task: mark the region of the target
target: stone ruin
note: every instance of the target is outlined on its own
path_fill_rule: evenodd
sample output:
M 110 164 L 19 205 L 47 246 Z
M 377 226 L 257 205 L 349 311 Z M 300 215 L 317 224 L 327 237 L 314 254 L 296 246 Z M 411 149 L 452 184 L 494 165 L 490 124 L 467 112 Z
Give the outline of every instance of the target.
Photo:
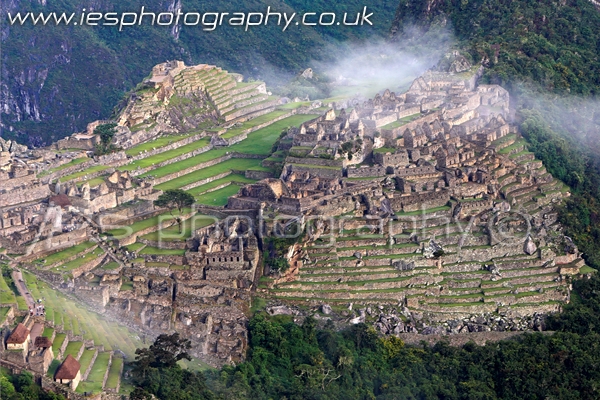
M 454 75 L 431 71 L 413 82 L 407 93 L 400 95 L 388 91 L 353 108 L 351 112 L 330 110 L 327 114 L 290 130 L 280 143 L 278 152 L 286 154 L 280 179 L 267 179 L 245 187 L 228 201 L 228 210 L 256 210 L 261 215 L 286 215 L 323 221 L 302 242 L 302 268 L 284 276 L 274 276 L 270 297 L 291 305 L 300 297 L 319 310 L 330 301 L 363 305 L 360 313 L 345 312 L 348 323 L 369 321 L 364 309 L 378 305 L 401 310 L 410 318 L 419 315 L 419 322 L 386 329 L 384 333 L 446 331 L 443 326 L 432 330 L 424 328 L 456 318 L 486 315 L 484 326 L 475 329 L 533 329 L 528 320 L 541 313 L 559 311 L 560 305 L 569 301 L 569 279 L 585 264 L 575 246 L 564 250 L 560 233 L 551 236 L 547 232 L 561 232 L 553 205 L 568 195 L 526 148 L 515 127 L 507 123 L 509 104 L 508 92 L 497 85 L 476 85 L 477 71 L 473 79 L 459 80 Z M 509 321 L 504 325 L 493 322 L 487 316 L 495 313 Z M 482 263 L 498 265 L 481 274 Z M 350 159 L 348 148 L 357 156 Z
M 556 312 L 569 298 L 569 277 L 578 274 L 584 263 L 576 246 L 561 234 L 554 205 L 569 194 L 526 149 L 515 127 L 509 124 L 509 93 L 497 85 L 477 85 L 478 70 L 469 75 L 429 71 L 414 81 L 407 93 L 397 94 L 388 90 L 349 109 L 333 110 L 290 130 L 280 139 L 277 152 L 285 155 L 280 175 L 247 184 L 222 207 L 206 207 L 207 214 L 216 216 L 215 222 L 192 231 L 191 239 L 162 243 L 143 237 L 156 227 L 145 228 L 127 237 L 110 240 L 101 226 L 128 226 L 165 212 L 151 205 L 160 193 L 149 178 L 141 178 L 146 171 L 117 169 L 133 160 L 122 151 L 99 159 L 86 152 L 94 147 L 93 129 L 104 120 L 90 124 L 87 131 L 49 148 L 35 152 L 1 141 L 0 247 L 22 255 L 18 261 L 55 285 L 127 325 L 150 334 L 179 331 L 194 342 L 193 354 L 215 366 L 243 360 L 247 343 L 246 325 L 252 290 L 258 290 L 287 307 L 298 300 L 334 315 L 328 302 L 351 304 L 341 317 L 346 323 L 369 322 L 385 333 L 443 331 L 445 322 L 500 315 L 519 329 L 532 328 L 521 321 L 538 313 Z M 275 104 L 260 81 L 239 87 L 240 77 L 209 65 L 188 67 L 177 61 L 158 65 L 142 89 L 131 98 L 119 117 L 116 144 L 126 149 L 167 132 L 184 132 L 206 121 L 234 125 L 273 110 Z M 272 273 L 270 287 L 257 287 L 259 277 L 267 272 L 260 268 L 264 237 L 297 224 L 309 232 L 285 254 L 291 268 L 284 274 Z M 102 250 L 99 258 L 88 260 L 66 279 L 49 271 L 61 265 L 41 265 L 43 256 L 90 240 L 95 245 L 74 257 Z M 184 122 L 175 104 L 192 104 L 202 117 Z M 63 181 L 66 176 L 100 165 L 107 169 Z M 227 146 L 231 143 L 214 133 L 210 146 Z M 165 254 L 143 254 L 144 247 L 163 249 Z M 468 329 L 452 323 L 447 333 Z M 454 67 L 457 73 L 465 67 L 459 61 Z M 79 157 L 81 165 L 68 164 Z

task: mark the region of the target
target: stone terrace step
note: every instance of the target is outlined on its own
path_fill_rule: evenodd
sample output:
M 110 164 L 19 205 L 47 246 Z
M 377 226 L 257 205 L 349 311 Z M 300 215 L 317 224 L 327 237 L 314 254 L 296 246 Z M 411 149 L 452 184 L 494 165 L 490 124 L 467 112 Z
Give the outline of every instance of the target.
M 268 99 L 268 95 L 258 93 L 254 96 L 250 97 L 246 99 L 232 104 L 220 110 L 221 114 L 225 114 L 234 110 L 235 109 L 240 109 L 248 106 L 252 104 L 258 103 L 264 101 Z
M 345 301 L 366 300 L 370 302 L 377 301 L 388 303 L 392 302 L 397 303 L 404 300 L 405 296 L 405 293 L 398 291 L 391 291 L 385 290 L 354 293 L 344 290 L 340 290 L 339 292 L 289 291 L 274 291 L 275 297 L 285 299 L 291 298 L 302 299 L 308 299 L 321 300 L 325 302 L 333 300 Z
M 480 285 L 484 288 L 492 287 L 496 287 L 506 282 L 520 282 L 517 284 L 531 284 L 548 282 L 552 282 L 560 276 L 556 273 L 549 272 L 551 273 L 523 276 L 519 277 L 505 278 L 495 282 L 491 281 L 482 281 Z
M 223 115 L 226 122 L 232 121 L 242 117 L 248 117 L 252 116 L 252 118 L 257 117 L 255 116 L 263 115 L 269 112 L 276 106 L 279 104 L 279 100 L 276 97 L 271 99 L 262 101 L 263 102 L 258 102 Z

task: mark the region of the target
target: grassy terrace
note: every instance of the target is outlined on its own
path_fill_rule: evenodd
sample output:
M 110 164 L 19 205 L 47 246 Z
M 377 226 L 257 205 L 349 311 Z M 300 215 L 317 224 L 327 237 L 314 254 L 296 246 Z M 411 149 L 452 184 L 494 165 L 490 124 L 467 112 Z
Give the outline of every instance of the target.
M 140 154 L 145 151 L 149 151 L 155 148 L 158 149 L 166 146 L 170 144 L 184 139 L 192 135 L 192 133 L 181 135 L 166 135 L 152 141 L 146 142 L 133 147 L 130 149 L 125 151 L 126 154 L 130 156 L 135 156 Z
M 306 101 L 304 102 L 291 102 L 280 106 L 277 108 L 284 110 L 292 110 L 301 107 L 308 106 L 312 105 L 310 101 Z
M 253 119 L 249 121 L 245 122 L 239 126 L 229 130 L 221 136 L 226 139 L 234 137 L 239 135 L 246 130 L 265 123 L 272 120 L 280 117 L 284 115 L 290 111 L 284 110 L 276 110 L 266 114 Z
M 196 156 L 161 167 L 160 167 L 140 176 L 144 177 L 151 176 L 159 178 L 170 174 L 179 171 L 195 166 L 202 163 L 216 159 L 226 154 L 230 148 L 221 148 L 217 149 L 214 149 Z
M 230 147 L 229 146 L 230 151 L 235 151 L 243 153 L 252 154 L 269 155 L 273 145 L 280 136 L 283 130 L 293 126 L 298 126 L 307 121 L 315 118 L 319 116 L 310 114 L 305 115 L 296 115 L 283 119 L 263 128 L 249 134 L 247 139 Z M 257 117 L 254 121 L 261 117 Z
M 36 260 L 36 262 L 43 262 L 44 259 L 46 265 L 51 265 L 76 255 L 96 245 L 94 242 L 88 241 L 68 248 L 64 250 L 57 252 L 43 258 Z
M 175 222 L 170 213 L 166 211 L 165 213 L 146 219 L 136 222 L 128 226 L 133 231 L 130 233 L 136 233 L 142 230 L 153 226 L 157 226 L 162 219 L 164 225 L 165 224 L 170 225 Z M 128 233 L 125 229 L 117 228 L 106 232 L 110 235 L 115 236 L 124 235 Z M 175 210 L 173 213 L 173 216 L 177 216 L 179 212 Z M 184 209 L 184 214 L 189 212 L 189 209 Z M 169 218 L 169 220 L 166 219 Z
M 63 170 L 69 167 L 78 165 L 91 160 L 90 158 L 86 157 L 80 157 L 82 158 L 78 158 L 74 159 L 67 163 L 51 169 L 47 171 L 44 171 L 38 175 L 40 177 L 56 172 Z
M 90 188 L 94 188 L 98 186 L 104 182 L 104 177 L 99 177 L 97 178 L 92 179 L 85 181 L 79 182 L 78 181 L 77 186 L 80 187 L 87 183 L 88 185 L 89 183 Z
M 82 334 L 85 340 L 92 339 L 96 345 L 104 345 L 106 351 L 119 349 L 125 353 L 130 360 L 134 359 L 136 348 L 142 347 L 141 341 L 134 332 L 118 324 L 106 321 L 103 317 L 81 306 L 76 302 L 49 287 L 46 283 L 38 279 L 30 273 L 24 272 L 24 278 L 30 291 L 34 297 L 45 298 L 45 303 L 47 319 L 59 325 L 64 325 L 64 330 L 73 330 L 74 334 Z M 57 350 L 64 340 L 64 334 L 57 334 L 52 347 Z
M 147 246 L 138 254 L 143 255 L 174 255 L 181 256 L 185 254 L 185 249 L 163 249 Z
M 509 153 L 521 147 L 526 146 L 527 142 L 523 139 L 520 139 L 516 141 L 511 145 L 506 147 L 498 151 L 499 154 L 503 154 L 504 155 Z
M 396 149 L 395 148 L 381 147 L 383 148 L 378 148 L 372 151 L 375 153 L 390 153 L 394 154 L 396 151 Z
M 277 140 L 284 129 L 294 126 L 299 126 L 303 123 L 319 116 L 312 114 L 300 114 L 291 116 L 283 119 L 263 128 L 249 134 L 247 139 L 252 139 L 252 143 L 257 143 L 263 149 L 259 152 L 250 154 L 268 154 L 273 144 Z M 229 138 L 237 136 L 247 129 L 262 124 L 286 114 L 289 111 L 283 110 L 278 110 L 264 115 L 245 123 L 240 127 L 232 129 L 221 136 L 224 138 Z M 250 140 L 245 140 L 233 146 L 242 145 Z M 233 151 L 246 152 L 238 149 Z M 252 124 L 249 127 L 245 124 Z
M 71 271 L 80 267 L 86 263 L 91 261 L 96 258 L 104 255 L 104 251 L 100 248 L 98 248 L 93 251 L 89 253 L 82 257 L 79 257 L 74 260 L 64 264 L 56 267 L 51 270 L 61 272 L 66 272 Z
M 510 159 L 514 159 L 525 155 L 531 155 L 535 154 L 527 150 L 522 150 L 522 151 L 510 155 L 509 157 Z M 533 161 L 529 160 L 526 160 L 525 163 L 530 163 Z
M 222 114 L 222 117 L 224 117 L 232 115 L 237 112 L 244 110 L 248 110 L 252 108 L 256 107 L 260 105 L 264 106 L 262 108 L 268 108 L 263 105 L 267 105 L 267 104 L 277 100 L 279 98 L 276 96 L 269 96 L 268 98 L 262 101 L 251 104 L 240 108 L 236 108 L 224 114 Z
M 517 139 L 516 138 L 516 134 L 512 133 L 514 134 L 509 134 L 503 137 L 492 142 L 493 147 L 494 146 L 498 146 L 503 144 L 511 140 Z
M 106 352 L 102 352 L 104 353 L 99 353 L 93 365 L 90 373 L 86 381 L 81 381 L 77 388 L 75 392 L 81 393 L 86 392 L 97 393 L 102 391 L 102 387 L 104 376 L 108 367 L 108 363 L 110 359 L 110 353 Z
M 106 383 L 106 387 L 109 388 L 115 389 L 119 383 L 121 366 L 123 365 L 123 359 L 118 357 L 113 357 L 112 362 L 107 379 Z
M 3 323 L 10 309 L 10 307 L 0 307 L 0 323 Z
M 583 274 L 596 273 L 597 271 L 597 270 L 589 266 L 585 265 L 582 268 L 581 266 L 580 273 Z
M 64 333 L 60 333 L 56 334 L 53 344 L 53 349 L 56 351 L 58 351 L 62 346 L 66 338 L 66 334 Z
M 4 305 L 9 304 L 16 304 L 17 302 L 16 296 L 12 289 L 10 288 L 2 275 L 0 275 L 0 304 Z
M 104 270 L 114 270 L 120 267 L 118 263 L 113 261 L 106 264 L 101 268 Z
M 89 349 L 91 350 L 85 349 L 87 350 L 84 350 L 79 360 L 81 366 L 80 370 L 82 373 L 86 371 L 90 364 L 95 353 L 95 349 Z
M 103 171 L 110 168 L 109 166 L 101 165 L 97 165 L 86 169 L 80 172 L 74 173 L 61 178 L 60 177 L 60 182 L 67 182 L 77 178 L 83 177 L 87 175 Z
M 80 350 L 83 345 L 83 342 L 77 341 L 72 341 L 74 342 L 69 342 L 64 353 L 63 358 L 64 359 L 67 355 L 71 355 L 73 357 L 77 359 L 78 354 Z
M 204 138 L 188 144 L 165 152 L 163 152 L 150 157 L 141 159 L 118 168 L 120 171 L 131 171 L 136 169 L 149 167 L 191 152 L 207 146 L 210 142 L 210 138 Z
M 129 251 L 132 252 L 136 251 L 145 246 L 143 243 L 142 243 L 137 242 L 130 245 L 124 247 Z
M 241 186 L 233 184 L 224 188 L 197 196 L 198 203 L 207 205 L 216 206 L 224 206 L 228 203 L 228 198 L 238 193 L 241 187 Z
M 419 114 L 414 114 L 400 119 L 396 121 L 381 127 L 380 129 L 383 130 L 391 130 L 402 126 L 407 124 L 408 123 L 413 121 L 421 116 L 420 112 Z
M 262 161 L 259 159 L 230 159 L 210 167 L 204 168 L 171 180 L 156 186 L 155 188 L 161 190 L 177 189 L 182 187 L 217 175 L 235 170 L 244 171 L 251 168 L 260 166 Z
M 237 174 L 231 174 L 231 175 L 197 187 L 192 189 L 188 190 L 188 192 L 196 197 L 221 185 L 233 182 L 246 183 L 253 183 L 257 181 L 252 179 L 247 178 L 243 175 Z

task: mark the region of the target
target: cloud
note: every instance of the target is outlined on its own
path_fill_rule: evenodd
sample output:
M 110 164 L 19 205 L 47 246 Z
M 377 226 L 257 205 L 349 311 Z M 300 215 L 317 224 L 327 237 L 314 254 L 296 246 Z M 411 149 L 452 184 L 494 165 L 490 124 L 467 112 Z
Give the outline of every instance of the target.
M 378 92 L 388 89 L 399 92 L 405 91 L 413 80 L 438 63 L 441 57 L 449 51 L 455 43 L 451 28 L 447 25 L 439 25 L 425 29 L 414 26 L 404 27 L 403 32 L 393 38 L 386 39 L 381 37 L 340 42 L 333 42 L 324 48 L 315 49 L 315 57 L 303 67 L 313 69 L 317 78 L 311 82 L 298 79 L 299 70 L 292 74 L 272 66 L 259 56 L 261 67 L 257 72 L 256 77 L 267 82 L 277 93 L 291 97 L 309 95 L 312 100 L 320 96 L 371 97 Z M 324 89 L 323 81 L 331 83 Z

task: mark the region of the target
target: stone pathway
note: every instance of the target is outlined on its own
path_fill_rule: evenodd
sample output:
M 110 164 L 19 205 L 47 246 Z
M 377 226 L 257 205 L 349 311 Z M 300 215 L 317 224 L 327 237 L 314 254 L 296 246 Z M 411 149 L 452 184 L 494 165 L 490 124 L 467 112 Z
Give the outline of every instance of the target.
M 35 309 L 35 300 L 28 290 L 23 279 L 22 274 L 20 270 L 16 269 L 17 270 L 13 270 L 12 275 L 13 280 L 21 296 L 25 298 L 27 305 L 30 309 Z

